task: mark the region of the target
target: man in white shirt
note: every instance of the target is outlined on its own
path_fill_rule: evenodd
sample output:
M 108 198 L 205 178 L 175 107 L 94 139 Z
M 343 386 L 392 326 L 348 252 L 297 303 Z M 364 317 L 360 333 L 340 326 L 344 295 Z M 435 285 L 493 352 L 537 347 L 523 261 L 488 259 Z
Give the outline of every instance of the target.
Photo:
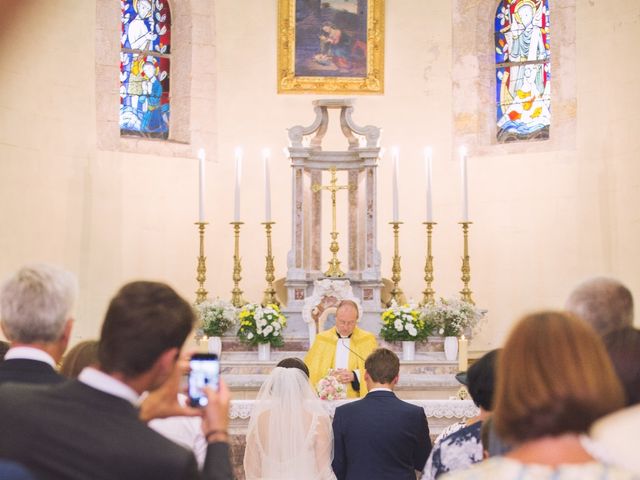
M 43 264 L 24 266 L 6 282 L 0 291 L 0 323 L 3 333 L 11 343 L 11 347 L 0 364 L 0 383 L 11 382 L 39 384 L 53 384 L 63 382 L 64 378 L 55 371 L 56 363 L 60 361 L 68 345 L 73 324 L 72 311 L 77 294 L 77 282 L 75 276 L 69 272 L 54 266 Z
M 162 283 L 138 281 L 125 285 L 111 301 L 102 327 L 98 352 L 99 368 L 86 367 L 77 379 L 44 389 L 25 385 L 0 386 L 0 415 L 3 433 L 0 437 L 0 457 L 21 463 L 39 478 L 74 480 L 126 480 L 189 479 L 226 480 L 232 478 L 227 439 L 229 392 L 221 379 L 219 392 L 205 388 L 209 403 L 203 410 L 181 407 L 177 400 L 177 386 L 182 373 L 178 359 L 179 352 L 195 321 L 194 309 L 170 287 Z M 173 415 L 201 415 L 203 432 L 208 445 L 203 471 L 199 472 L 193 454 L 149 428 L 145 422 L 153 418 Z M 140 397 L 145 391 L 150 392 L 139 410 Z

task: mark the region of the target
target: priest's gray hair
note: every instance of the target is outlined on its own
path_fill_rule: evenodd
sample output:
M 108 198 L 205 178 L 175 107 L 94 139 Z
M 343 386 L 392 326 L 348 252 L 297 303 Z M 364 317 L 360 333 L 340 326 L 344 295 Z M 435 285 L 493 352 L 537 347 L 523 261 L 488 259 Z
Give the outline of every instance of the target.
M 634 316 L 633 297 L 629 289 L 619 281 L 611 278 L 601 277 L 596 277 L 583 282 L 574 289 L 567 300 L 565 308 L 590 324 L 599 335 L 603 336 L 610 332 L 632 325 Z
M 12 342 L 29 344 L 41 342 L 46 343 L 54 342 L 60 339 L 63 334 L 66 321 L 70 318 L 77 294 L 77 279 L 73 274 L 58 267 L 46 264 L 35 264 L 25 266 L 7 280 L 0 290 L 0 320 L 4 334 Z

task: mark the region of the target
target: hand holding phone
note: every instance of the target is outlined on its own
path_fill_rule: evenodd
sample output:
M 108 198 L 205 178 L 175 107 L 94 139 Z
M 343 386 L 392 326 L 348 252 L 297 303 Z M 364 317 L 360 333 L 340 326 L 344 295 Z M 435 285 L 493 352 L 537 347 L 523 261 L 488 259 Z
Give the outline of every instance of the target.
M 205 386 L 217 391 L 219 390 L 219 378 L 220 366 L 217 354 L 209 354 L 197 353 L 192 356 L 189 363 L 190 367 L 190 371 L 188 381 L 188 393 L 190 405 L 194 407 L 205 407 L 208 403 L 208 399 L 204 391 Z

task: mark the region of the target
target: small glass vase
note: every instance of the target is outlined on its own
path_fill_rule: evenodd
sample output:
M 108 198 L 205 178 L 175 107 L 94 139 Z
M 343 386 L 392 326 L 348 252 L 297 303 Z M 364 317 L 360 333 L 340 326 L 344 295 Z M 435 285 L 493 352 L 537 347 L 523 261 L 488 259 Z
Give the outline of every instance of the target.
M 457 357 L 458 353 L 458 338 L 455 336 L 448 336 L 444 338 L 444 349 L 445 357 L 447 361 L 455 361 Z
M 415 360 L 415 341 L 402 341 L 402 359 L 405 361 L 411 361 Z
M 270 347 L 271 347 L 270 343 L 259 343 L 258 346 L 258 360 L 261 361 L 269 361 L 270 359 Z
M 207 346 L 208 352 L 220 356 L 222 347 L 222 344 L 221 337 L 217 336 L 210 336 L 207 340 Z

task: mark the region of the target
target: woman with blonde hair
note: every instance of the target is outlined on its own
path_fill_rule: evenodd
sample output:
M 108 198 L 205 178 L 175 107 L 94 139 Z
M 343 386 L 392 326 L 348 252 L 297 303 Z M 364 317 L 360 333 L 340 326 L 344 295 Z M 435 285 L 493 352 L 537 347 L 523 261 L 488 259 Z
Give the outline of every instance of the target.
M 443 478 L 452 479 L 555 479 L 621 479 L 634 478 L 631 474 L 596 461 L 585 448 L 585 435 L 595 420 L 624 406 L 624 394 L 602 342 L 595 332 L 582 321 L 567 313 L 548 311 L 525 316 L 513 329 L 499 358 L 494 406 L 493 423 L 500 438 L 512 445 L 513 449 L 503 457 L 494 457 L 465 471 L 456 472 Z

